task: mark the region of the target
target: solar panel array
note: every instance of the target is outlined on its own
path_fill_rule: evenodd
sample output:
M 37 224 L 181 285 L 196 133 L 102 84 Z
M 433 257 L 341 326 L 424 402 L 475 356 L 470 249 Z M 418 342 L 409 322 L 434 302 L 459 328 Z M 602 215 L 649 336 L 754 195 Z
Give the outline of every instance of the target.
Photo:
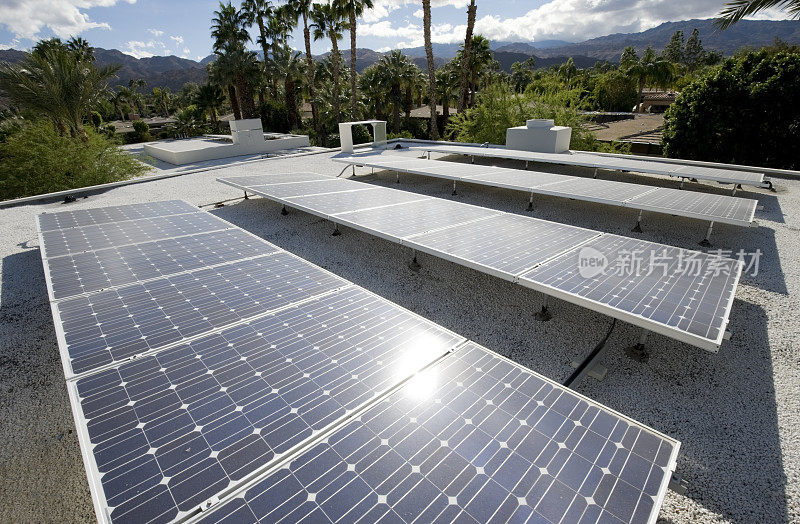
M 217 179 L 223 183 L 261 195 L 286 205 L 298 208 L 330 220 L 522 285 L 711 351 L 717 351 L 723 340 L 733 299 L 742 268 L 742 261 L 643 241 L 633 241 L 628 245 L 613 240 L 623 238 L 585 229 L 492 210 L 462 203 L 414 194 L 345 179 L 338 179 L 341 193 L 318 195 L 331 187 L 324 180 L 317 189 L 306 182 L 296 184 L 316 197 L 276 197 L 272 187 L 286 187 L 285 183 L 270 185 L 271 175 L 262 175 L 255 185 L 242 184 L 238 177 Z M 617 283 L 624 281 L 628 288 L 644 289 L 655 282 L 660 289 L 653 297 L 633 295 L 619 301 L 614 294 L 583 293 L 583 288 L 570 288 L 541 276 L 562 263 L 580 275 L 579 264 L 584 248 L 591 248 L 591 253 L 605 259 L 604 272 L 595 278 L 621 273 Z M 704 327 L 684 321 L 682 317 L 702 319 Z M 387 202 L 391 193 L 396 202 L 380 206 L 380 202 Z M 665 257 L 669 258 L 666 277 L 663 269 Z M 682 287 L 688 283 L 695 287 L 689 293 Z M 332 213 L 329 203 L 334 197 L 337 203 Z M 673 316 L 664 315 L 665 310 L 677 310 Z M 397 195 L 403 195 L 413 200 L 402 202 Z M 343 212 L 348 200 L 351 208 Z
M 333 158 L 337 162 L 447 179 L 464 182 L 523 191 L 528 193 L 582 200 L 646 211 L 650 211 L 741 226 L 755 226 L 754 215 L 758 204 L 757 200 L 721 195 L 684 191 L 672 188 L 652 187 L 629 183 L 497 167 L 424 160 L 385 153 L 371 153 Z
M 592 519 L 613 517 L 634 522 L 654 521 L 675 464 L 679 443 L 504 359 L 424 319 L 189 205 L 171 202 L 39 215 L 43 260 L 70 397 L 98 520 L 105 522 L 157 522 L 211 520 L 254 522 L 260 519 L 354 520 L 365 515 L 403 520 L 422 514 L 444 520 L 521 515 Z M 152 221 L 181 215 L 212 230 L 161 238 L 166 228 L 147 229 Z M 109 231 L 152 231 L 153 235 L 84 235 L 103 223 Z M 65 238 L 81 240 L 51 247 L 48 242 Z
M 515 160 L 578 166 L 592 168 L 637 172 L 728 183 L 758 186 L 764 181 L 764 174 L 747 171 L 699 166 L 690 166 L 681 164 L 649 160 L 639 157 L 631 156 L 627 158 L 594 154 L 588 152 L 546 153 L 507 149 L 502 147 L 483 147 L 454 144 L 432 144 L 409 147 L 414 150 L 472 156 L 500 158 Z

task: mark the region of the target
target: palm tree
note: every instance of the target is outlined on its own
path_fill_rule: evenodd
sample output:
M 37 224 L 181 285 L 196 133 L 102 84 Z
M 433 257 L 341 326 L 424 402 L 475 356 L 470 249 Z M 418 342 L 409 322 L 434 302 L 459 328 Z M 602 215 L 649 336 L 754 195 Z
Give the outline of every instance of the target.
M 154 87 L 152 93 L 154 102 L 161 105 L 162 110 L 163 109 L 165 117 L 169 117 L 168 105 L 171 95 L 170 89 L 167 87 L 162 88 Z
M 468 78 L 467 85 L 467 98 L 465 106 L 469 107 L 474 106 L 475 96 L 479 82 L 486 80 L 490 76 L 488 73 L 499 68 L 499 64 L 495 59 L 490 47 L 490 41 L 481 35 L 475 35 L 472 40 L 469 46 L 469 65 L 467 69 Z M 462 46 L 457 53 L 456 60 L 461 63 L 462 73 L 463 75 L 463 65 L 467 54 L 466 47 Z
M 381 57 L 377 64 L 378 70 L 377 76 L 379 82 L 387 93 L 392 103 L 393 129 L 394 133 L 400 133 L 400 114 L 403 103 L 402 95 L 406 87 L 414 79 L 416 67 L 407 55 L 398 50 L 395 50 Z
M 119 66 L 106 66 L 99 68 L 84 53 L 72 51 L 62 44 L 36 49 L 27 55 L 17 64 L 0 63 L 0 89 L 18 108 L 41 114 L 51 120 L 61 135 L 69 134 L 87 141 L 88 137 L 83 127 L 84 121 L 89 117 L 90 113 L 108 94 L 108 82 L 119 70 Z
M 252 118 L 256 116 L 251 87 L 247 78 L 257 67 L 255 53 L 246 50 L 245 46 L 251 39 L 246 27 L 247 23 L 247 15 L 242 11 L 236 9 L 229 1 L 227 5 L 220 2 L 218 11 L 213 12 L 215 16 L 212 20 L 212 31 L 211 35 L 215 40 L 213 48 L 218 57 L 217 61 L 223 60 L 223 64 L 219 69 L 219 73 L 228 80 L 230 85 L 235 85 L 235 90 L 229 88 L 229 95 L 233 105 L 238 105 L 241 113 L 241 118 Z M 238 96 L 238 104 L 234 101 Z
M 569 59 L 558 68 L 558 75 L 564 78 L 568 87 L 571 87 L 572 80 L 578 71 L 577 67 L 575 66 L 573 58 L 569 56 Z
M 218 124 L 217 114 L 224 101 L 224 95 L 222 89 L 217 85 L 209 83 L 199 87 L 194 102 L 201 110 L 208 112 L 213 130 L 217 132 Z
M 637 107 L 637 112 L 641 112 L 643 108 L 643 95 L 644 87 L 649 83 L 661 87 L 667 86 L 672 80 L 674 76 L 674 68 L 673 64 L 658 56 L 652 48 L 648 47 L 640 60 L 635 53 L 628 52 L 624 53 L 624 59 L 621 63 L 621 67 L 625 73 L 637 81 L 638 85 L 638 97 L 639 103 Z
M 459 99 L 457 107 L 460 114 L 466 107 L 468 100 L 468 88 L 471 54 L 471 45 L 473 38 L 473 32 L 475 23 L 477 6 L 476 8 L 475 0 L 471 0 L 468 9 L 468 19 L 465 42 L 463 48 L 461 63 L 461 73 Z
M 268 41 L 266 27 L 264 19 L 272 16 L 274 9 L 272 3 L 268 0 L 243 0 L 241 8 L 247 20 L 247 26 L 257 25 L 259 30 L 259 35 L 258 42 L 261 46 L 263 54 L 264 61 L 268 60 Z
M 284 89 L 285 103 L 289 117 L 289 124 L 290 128 L 294 129 L 298 126 L 299 120 L 298 100 L 297 95 L 300 89 L 300 85 L 305 74 L 305 64 L 302 58 L 302 54 L 293 50 L 286 45 L 279 53 L 276 62 L 276 70 L 278 74 L 284 81 Z
M 358 119 L 357 111 L 356 60 L 356 20 L 363 15 L 364 10 L 373 8 L 373 4 L 372 0 L 334 0 L 335 7 L 344 15 L 347 15 L 349 20 L 350 40 L 350 86 L 351 94 L 350 98 L 351 112 L 351 117 L 354 121 Z
M 430 107 L 430 136 L 431 140 L 438 140 L 439 136 L 438 130 L 436 106 L 436 80 L 434 60 L 431 39 L 431 0 L 422 0 L 423 10 L 424 39 L 428 70 L 428 103 Z
M 320 4 L 314 3 L 311 13 L 311 17 L 313 22 L 312 26 L 314 30 L 314 39 L 319 40 L 327 37 L 331 40 L 333 60 L 333 109 L 334 117 L 337 122 L 340 120 L 340 109 L 339 98 L 340 94 L 339 75 L 339 65 L 340 55 L 338 45 L 338 40 L 342 38 L 343 31 L 349 26 L 343 19 L 340 11 L 333 4 Z
M 315 79 L 315 70 L 311 48 L 311 38 L 308 20 L 312 2 L 309 0 L 288 0 L 287 4 L 293 11 L 296 17 L 302 17 L 303 23 L 303 30 L 305 45 L 305 53 L 307 76 L 307 86 L 309 100 L 314 99 Z M 311 104 L 313 126 L 315 131 L 319 132 L 319 117 L 317 108 L 315 104 Z
M 453 62 L 450 62 L 436 71 L 437 94 L 443 108 L 443 128 L 445 135 L 449 120 L 450 110 L 450 101 L 457 95 L 456 86 L 459 76 L 459 72 L 455 67 Z
M 719 27 L 724 30 L 744 18 L 752 15 L 763 10 L 775 7 L 785 9 L 792 18 L 800 18 L 800 0 L 734 0 L 725 4 L 726 6 L 719 14 L 720 18 L 716 22 Z

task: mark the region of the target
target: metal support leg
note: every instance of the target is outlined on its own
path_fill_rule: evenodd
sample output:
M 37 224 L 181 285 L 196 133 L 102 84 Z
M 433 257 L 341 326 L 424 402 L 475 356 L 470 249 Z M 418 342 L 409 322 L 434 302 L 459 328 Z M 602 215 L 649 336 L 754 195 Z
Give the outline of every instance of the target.
M 452 194 L 453 196 L 457 195 L 456 184 L 456 180 L 453 180 L 453 187 Z
M 418 264 L 416 251 L 414 251 L 413 254 L 413 258 L 411 262 L 410 262 L 408 266 L 412 271 L 417 272 L 421 269 L 421 265 L 419 263 Z
M 714 222 L 712 221 L 709 225 L 705 238 L 701 241 L 698 244 L 704 247 L 711 247 L 710 238 L 711 234 L 712 234 Z
M 528 207 L 525 209 L 528 211 L 532 211 L 534 210 L 533 201 L 534 197 L 534 193 L 532 191 L 530 196 Z
M 732 192 L 731 196 L 735 196 L 737 191 L 737 184 L 734 183 L 733 186 Z
M 549 300 L 547 296 L 545 296 L 542 306 L 540 311 L 536 312 L 533 316 L 535 320 L 542 322 L 546 322 L 552 319 L 552 315 L 550 311 L 548 306 Z
M 595 168 L 594 171 L 593 178 L 596 179 L 598 178 L 598 168 Z
M 399 184 L 400 183 L 399 172 L 400 171 L 396 171 L 396 184 Z
M 473 154 L 470 158 L 471 158 L 471 164 L 474 164 L 475 162 L 475 158 Z
M 431 154 L 429 150 L 427 153 L 427 159 L 430 160 L 431 158 Z
M 647 330 L 643 330 L 638 343 L 625 349 L 625 352 L 628 357 L 638 362 L 645 363 L 649 357 L 645 344 L 649 333 Z
M 335 225 L 334 231 L 333 231 L 331 236 L 340 236 L 341 234 L 340 230 L 339 229 L 338 224 L 335 223 L 334 225 Z
M 643 214 L 643 210 L 640 210 L 639 215 L 638 213 L 637 221 L 635 227 L 630 231 L 640 233 L 642 232 L 641 223 Z
M 685 178 L 681 178 L 681 182 L 679 188 L 680 189 L 682 190 L 684 187 L 686 179 Z
M 288 211 L 285 205 L 282 207 L 281 214 L 281 215 L 285 216 L 288 215 Z
M 246 191 L 244 191 L 244 200 L 249 200 L 249 197 Z
M 355 178 L 356 173 L 355 170 L 355 164 L 353 164 L 352 167 L 352 174 Z
M 525 161 L 525 168 L 527 171 L 529 163 L 528 161 Z

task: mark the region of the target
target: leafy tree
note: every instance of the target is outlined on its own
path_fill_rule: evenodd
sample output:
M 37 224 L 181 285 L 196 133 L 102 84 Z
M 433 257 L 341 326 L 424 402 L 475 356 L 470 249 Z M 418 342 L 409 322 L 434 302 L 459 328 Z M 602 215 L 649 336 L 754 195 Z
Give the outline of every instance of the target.
M 685 39 L 683 31 L 678 30 L 674 33 L 664 50 L 662 55 L 664 59 L 675 64 L 679 64 L 684 62 L 684 49 Z
M 443 107 L 443 129 L 447 132 L 450 115 L 450 102 L 458 95 L 457 88 L 459 76 L 459 72 L 452 61 L 451 61 L 436 71 L 437 95 Z
M 705 60 L 705 51 L 703 47 L 702 42 L 699 36 L 699 32 L 697 28 L 695 28 L 686 42 L 684 53 L 684 63 L 688 66 L 690 70 L 694 70 L 702 66 Z
M 797 95 L 800 91 L 800 53 L 773 53 L 763 50 L 727 60 L 717 70 L 700 78 L 685 88 L 666 114 L 663 141 L 665 156 L 790 169 L 800 169 L 800 108 L 797 104 Z
M 578 70 L 574 63 L 573 57 L 569 57 L 567 61 L 561 65 L 558 69 L 558 73 L 565 81 L 567 86 L 570 87 L 572 82 L 573 77 L 577 74 Z
M 94 63 L 93 57 L 85 51 L 74 50 L 56 38 L 40 43 L 17 64 L 0 63 L 0 88 L 18 108 L 46 117 L 54 124 L 59 133 L 79 136 L 85 141 L 89 140 L 82 124 L 89 119 L 92 112 L 108 94 L 108 81 L 119 70 L 119 66 L 106 66 L 98 68 Z
M 163 110 L 164 117 L 169 117 L 169 104 L 171 97 L 171 90 L 167 87 L 160 88 L 156 87 L 152 90 L 153 100 L 156 104 L 160 105 Z
M 639 60 L 638 54 L 632 46 L 627 46 L 623 51 L 620 60 L 620 67 L 624 69 Z

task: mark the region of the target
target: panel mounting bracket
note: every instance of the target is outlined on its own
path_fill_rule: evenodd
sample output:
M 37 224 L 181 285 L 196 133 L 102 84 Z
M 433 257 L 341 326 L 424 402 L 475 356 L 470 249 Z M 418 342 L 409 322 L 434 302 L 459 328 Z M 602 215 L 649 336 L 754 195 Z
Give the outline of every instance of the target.
M 689 485 L 687 481 L 683 479 L 681 475 L 677 472 L 673 472 L 668 485 L 669 489 L 680 495 L 685 495 Z

